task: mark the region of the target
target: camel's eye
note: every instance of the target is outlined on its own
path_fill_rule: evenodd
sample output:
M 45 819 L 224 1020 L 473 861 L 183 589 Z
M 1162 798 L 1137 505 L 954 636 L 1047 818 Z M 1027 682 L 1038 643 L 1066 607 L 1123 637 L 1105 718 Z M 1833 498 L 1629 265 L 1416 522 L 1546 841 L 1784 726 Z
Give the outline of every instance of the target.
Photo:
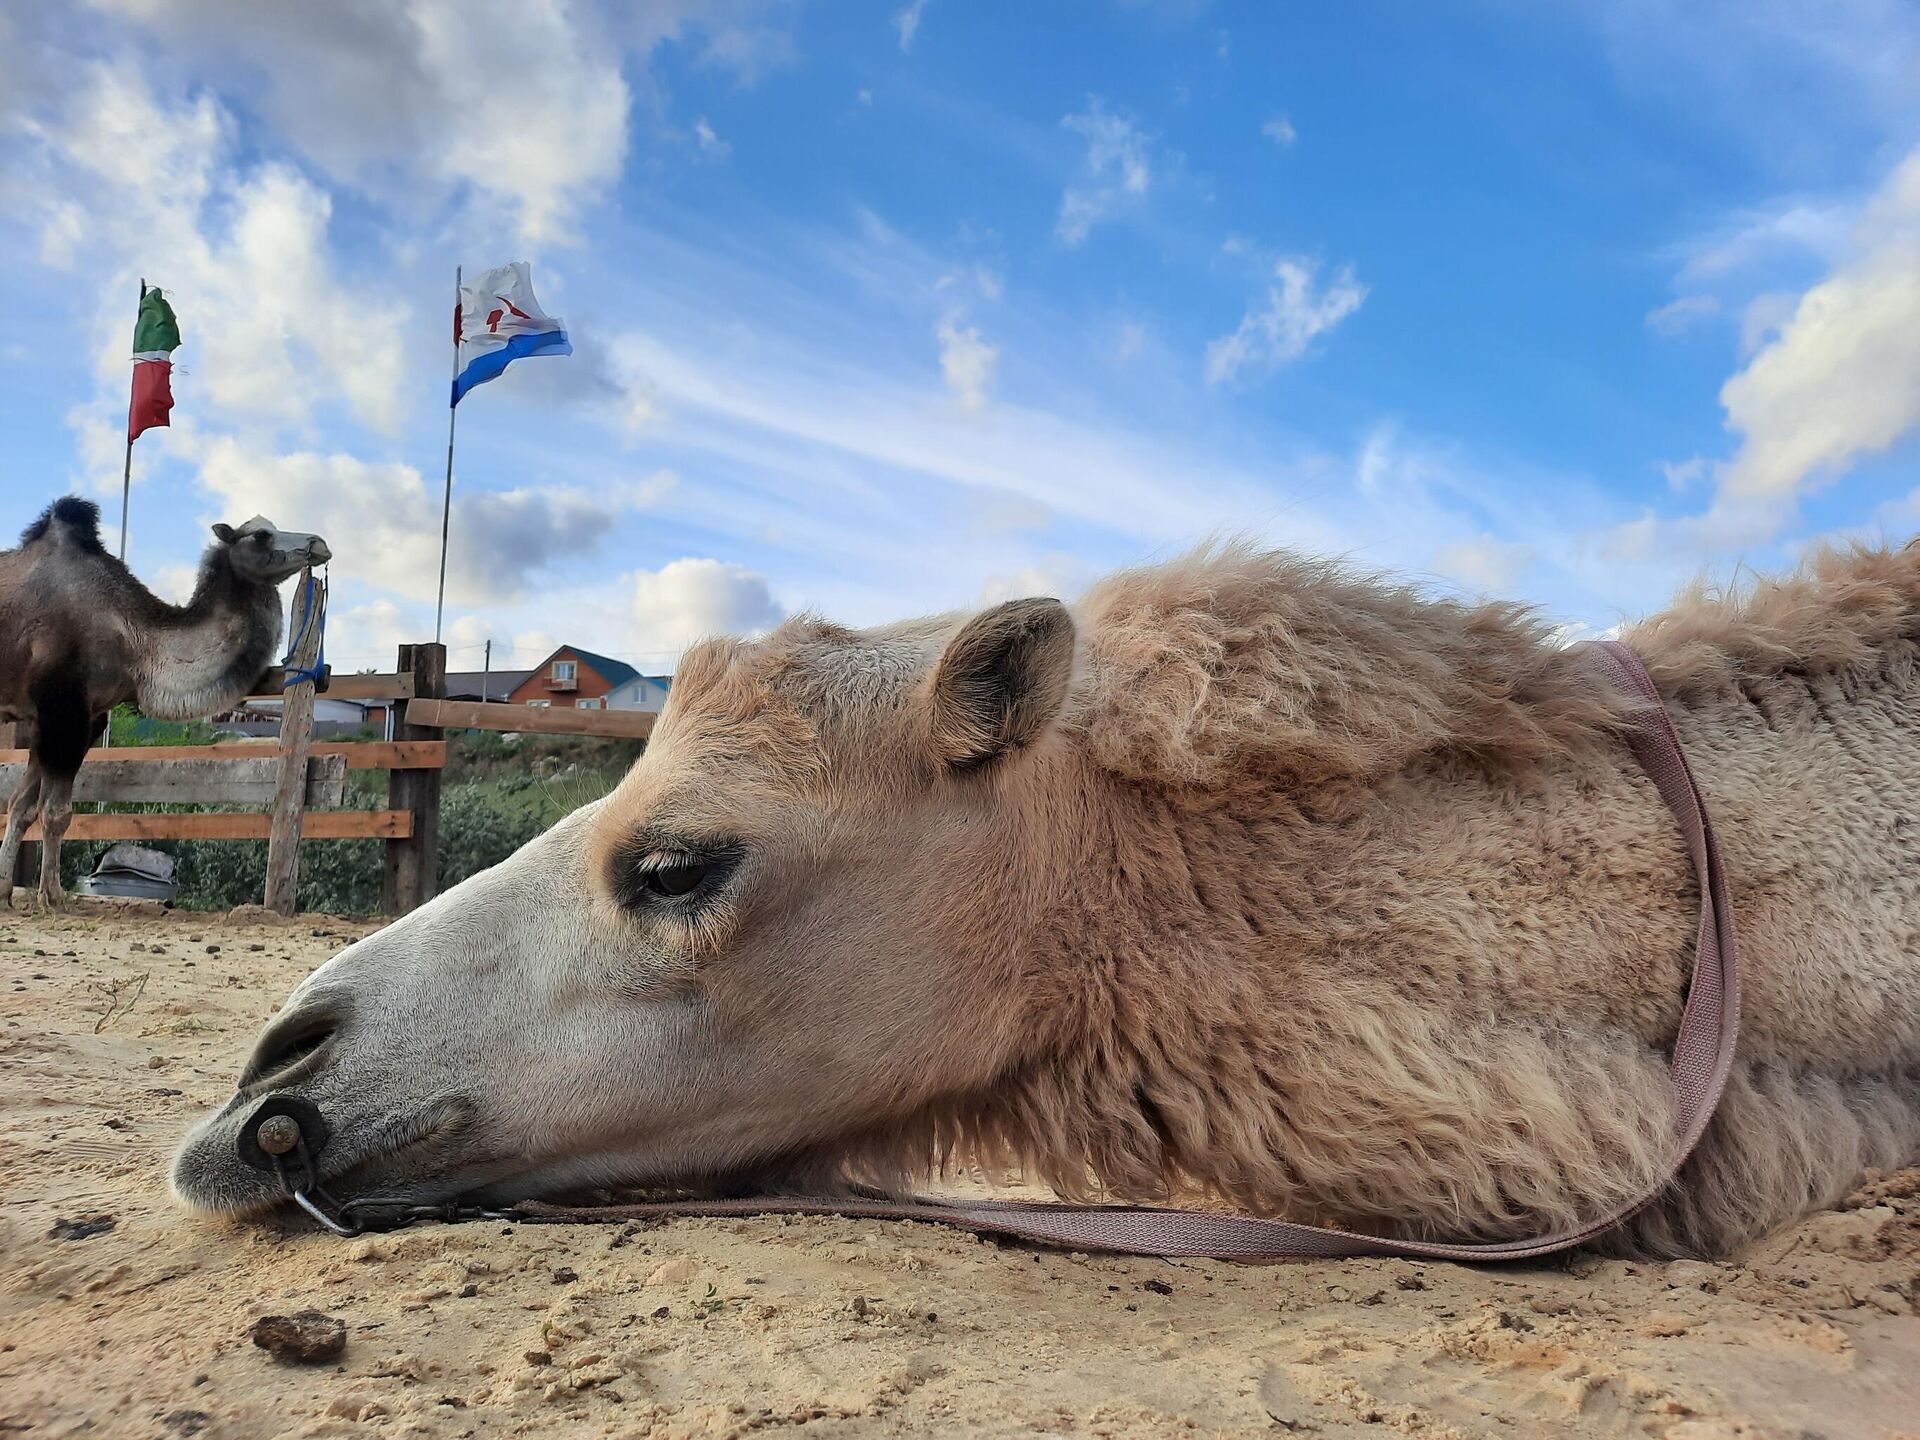
M 646 869 L 642 874 L 642 883 L 649 892 L 667 897 L 677 897 L 689 894 L 709 878 L 716 868 L 712 862 L 693 860 L 680 860 Z
M 635 909 L 664 904 L 685 904 L 700 901 L 719 889 L 738 864 L 739 850 L 728 845 L 707 849 L 654 847 L 643 850 L 633 849 L 616 859 L 612 875 L 614 892 L 623 905 Z

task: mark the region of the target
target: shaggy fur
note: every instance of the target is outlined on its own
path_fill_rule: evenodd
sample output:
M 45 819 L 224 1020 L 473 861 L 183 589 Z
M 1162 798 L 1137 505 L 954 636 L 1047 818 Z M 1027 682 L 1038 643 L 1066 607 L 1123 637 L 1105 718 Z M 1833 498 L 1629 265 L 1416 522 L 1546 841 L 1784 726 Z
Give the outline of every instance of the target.
M 1081 659 L 1055 744 L 1006 775 L 994 796 L 1024 848 L 992 885 L 993 915 L 948 902 L 927 923 L 978 932 L 955 951 L 992 956 L 968 982 L 995 996 L 1009 1061 L 988 1081 L 783 1161 L 804 1171 L 897 1186 L 935 1156 L 982 1156 L 1027 1167 L 1067 1194 L 1157 1200 L 1204 1193 L 1249 1210 L 1430 1238 L 1510 1239 L 1578 1222 L 1649 1185 L 1668 1159 L 1666 1066 L 1691 964 L 1697 892 L 1672 819 L 1617 737 L 1625 705 L 1521 608 L 1440 603 L 1317 563 L 1235 547 L 1108 579 L 1078 605 Z M 1818 555 L 1801 574 L 1736 596 L 1695 595 L 1624 637 L 1647 659 L 1709 796 L 1728 857 L 1748 988 L 1740 1058 L 1723 1110 L 1677 1184 L 1617 1241 L 1665 1254 L 1722 1252 L 1844 1191 L 1863 1167 L 1900 1165 L 1920 1154 L 1920 682 L 1920 550 Z M 782 737 L 777 764 L 807 731 L 843 784 L 863 784 L 933 650 L 952 621 L 861 636 L 802 620 L 758 644 L 696 656 L 676 689 L 676 718 Z
M 196 719 L 229 707 L 245 696 L 269 665 L 282 628 L 276 585 L 313 556 L 317 564 L 328 552 L 316 536 L 284 535 L 258 516 L 239 529 L 215 527 L 221 539 L 204 554 L 194 594 L 183 608 L 154 597 L 99 541 L 97 505 L 71 495 L 57 500 L 23 532 L 20 548 L 0 553 L 0 720 L 28 721 L 33 734 L 28 770 L 10 802 L 4 840 L 0 840 L 0 892 L 10 901 L 15 859 L 23 831 L 37 814 L 44 832 L 40 895 L 50 907 L 62 902 L 57 856 L 71 812 L 71 788 L 83 756 L 114 705 L 134 699 L 156 719 Z

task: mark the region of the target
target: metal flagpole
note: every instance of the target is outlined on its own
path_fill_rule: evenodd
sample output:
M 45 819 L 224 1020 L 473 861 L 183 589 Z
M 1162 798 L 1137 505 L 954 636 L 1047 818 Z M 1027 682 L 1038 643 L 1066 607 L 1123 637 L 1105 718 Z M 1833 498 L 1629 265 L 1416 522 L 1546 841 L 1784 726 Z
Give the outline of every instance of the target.
M 122 517 L 119 550 L 119 558 L 124 562 L 127 547 L 131 457 L 133 443 L 131 403 L 132 388 L 130 375 L 129 419 L 123 466 L 123 494 Z M 143 306 L 147 288 L 143 276 L 140 280 L 140 302 Z M 136 336 L 138 331 L 139 322 L 137 309 L 136 316 Z
M 443 519 L 436 612 L 435 643 L 439 643 L 441 639 L 448 540 L 450 527 L 450 506 L 453 469 L 455 422 L 457 415 L 457 405 L 453 404 L 450 386 L 450 408 L 445 485 L 443 500 Z M 456 298 L 452 377 L 456 382 L 459 374 L 459 345 L 462 269 L 456 265 Z

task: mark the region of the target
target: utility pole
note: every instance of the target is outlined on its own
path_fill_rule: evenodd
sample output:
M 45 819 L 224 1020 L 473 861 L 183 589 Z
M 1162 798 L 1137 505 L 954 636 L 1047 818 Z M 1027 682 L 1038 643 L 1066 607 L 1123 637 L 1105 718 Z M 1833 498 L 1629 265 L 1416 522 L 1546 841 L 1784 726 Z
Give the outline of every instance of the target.
M 483 682 L 481 698 L 483 702 L 491 701 L 490 684 L 490 669 L 491 641 L 489 637 L 485 642 L 483 656 Z

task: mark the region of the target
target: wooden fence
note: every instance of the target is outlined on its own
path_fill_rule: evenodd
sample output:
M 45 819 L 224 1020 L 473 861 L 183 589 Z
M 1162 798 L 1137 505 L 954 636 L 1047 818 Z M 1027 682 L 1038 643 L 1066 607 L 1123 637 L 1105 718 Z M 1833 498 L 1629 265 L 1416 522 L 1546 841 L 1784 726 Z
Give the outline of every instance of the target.
M 66 833 L 69 840 L 268 840 L 268 862 L 264 904 L 285 915 L 294 911 L 300 841 L 377 838 L 385 842 L 381 905 L 386 914 L 404 914 L 431 899 L 437 890 L 439 811 L 447 727 L 531 733 L 642 739 L 651 732 L 654 716 L 633 711 L 556 709 L 445 699 L 445 646 L 401 645 L 395 673 L 331 677 L 323 693 L 329 698 L 386 701 L 393 707 L 392 741 L 325 743 L 311 740 L 314 684 L 305 680 L 283 690 L 281 672 L 269 671 L 256 696 L 284 702 L 279 740 L 90 750 L 75 783 L 74 801 L 220 804 L 262 807 L 252 811 L 75 814 Z M 344 810 L 346 772 L 384 769 L 390 775 L 385 809 Z M 25 771 L 26 749 L 0 749 L 0 802 L 11 795 Z M 30 873 L 24 846 L 16 878 Z M 37 824 L 26 839 L 38 841 Z

